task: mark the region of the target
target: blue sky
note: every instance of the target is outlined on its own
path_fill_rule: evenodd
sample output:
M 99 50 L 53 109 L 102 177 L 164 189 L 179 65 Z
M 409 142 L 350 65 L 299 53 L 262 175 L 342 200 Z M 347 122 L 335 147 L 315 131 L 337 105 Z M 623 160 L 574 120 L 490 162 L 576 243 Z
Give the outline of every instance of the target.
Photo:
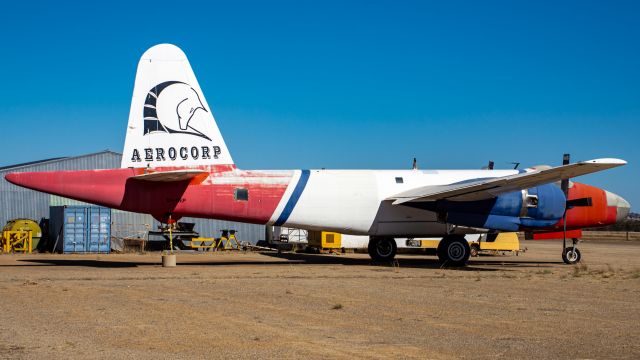
M 630 162 L 628 166 L 579 179 L 625 196 L 637 212 L 640 201 L 638 182 L 640 155 L 640 3 L 633 1 L 542 1 L 352 2 L 258 1 L 192 2 L 185 1 L 97 2 L 20 2 L 5 3 L 0 14 L 1 54 L 0 120 L 3 128 L 0 166 L 56 156 L 76 155 L 107 149 L 122 150 L 136 66 L 140 55 L 151 45 L 168 41 L 181 47 L 187 54 L 237 165 L 248 169 L 315 168 L 408 168 L 414 155 L 422 168 L 480 168 L 492 159 L 498 168 L 507 168 L 512 160 L 527 165 L 560 163 L 563 152 L 570 152 L 574 160 L 616 156 Z

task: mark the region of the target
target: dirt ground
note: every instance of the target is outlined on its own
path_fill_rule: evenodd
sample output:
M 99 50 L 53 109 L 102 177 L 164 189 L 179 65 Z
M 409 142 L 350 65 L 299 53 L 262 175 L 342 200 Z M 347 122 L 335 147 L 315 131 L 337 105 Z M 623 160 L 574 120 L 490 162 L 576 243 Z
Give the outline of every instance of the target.
M 401 255 L 397 266 L 373 265 L 364 254 L 320 255 L 248 253 L 179 254 L 177 268 L 161 268 L 159 253 L 136 255 L 0 255 L 0 358 L 387 358 L 640 358 L 640 242 L 593 241 L 582 243 L 583 265 L 565 266 L 560 259 L 560 242 L 521 242 L 529 251 L 519 256 L 484 256 L 473 259 L 465 269 L 441 269 L 434 257 Z

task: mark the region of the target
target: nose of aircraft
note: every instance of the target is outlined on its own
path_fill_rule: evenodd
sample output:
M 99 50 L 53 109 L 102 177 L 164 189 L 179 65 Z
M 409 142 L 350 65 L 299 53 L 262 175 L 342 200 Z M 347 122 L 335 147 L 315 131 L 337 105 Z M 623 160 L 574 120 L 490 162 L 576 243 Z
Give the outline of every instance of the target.
M 607 205 L 616 207 L 616 223 L 620 222 L 627 218 L 630 211 L 630 203 L 620 196 L 616 194 L 606 191 Z

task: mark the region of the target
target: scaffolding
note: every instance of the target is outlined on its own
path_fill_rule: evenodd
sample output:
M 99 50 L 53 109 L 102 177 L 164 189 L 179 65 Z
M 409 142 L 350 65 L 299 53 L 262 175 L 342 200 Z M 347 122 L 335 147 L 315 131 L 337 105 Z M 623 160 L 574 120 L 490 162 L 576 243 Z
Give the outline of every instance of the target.
M 3 231 L 2 242 L 2 250 L 4 253 L 19 252 L 31 254 L 32 252 L 32 231 Z

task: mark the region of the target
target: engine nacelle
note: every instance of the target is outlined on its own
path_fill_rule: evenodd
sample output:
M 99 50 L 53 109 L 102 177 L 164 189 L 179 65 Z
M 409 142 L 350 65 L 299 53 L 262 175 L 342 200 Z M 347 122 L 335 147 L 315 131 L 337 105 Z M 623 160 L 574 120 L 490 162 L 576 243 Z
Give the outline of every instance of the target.
M 454 201 L 444 200 L 433 202 L 430 210 L 435 211 L 441 215 L 441 219 L 447 223 L 464 226 L 506 231 L 515 231 L 548 227 L 557 223 L 563 216 L 566 204 L 566 199 L 561 189 L 556 184 L 547 184 L 525 190 L 503 194 L 495 198 L 477 201 Z

